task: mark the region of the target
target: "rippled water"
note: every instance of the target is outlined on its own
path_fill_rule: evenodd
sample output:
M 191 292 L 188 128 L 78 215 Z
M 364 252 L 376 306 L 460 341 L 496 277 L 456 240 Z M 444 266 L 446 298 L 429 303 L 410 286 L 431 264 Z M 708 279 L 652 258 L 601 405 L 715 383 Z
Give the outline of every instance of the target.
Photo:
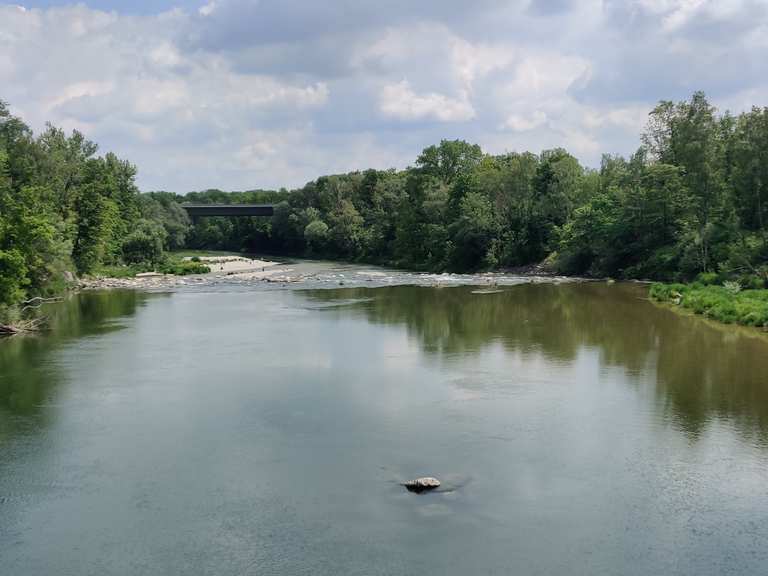
M 50 335 L 0 342 L 0 573 L 14 575 L 153 574 L 763 574 L 768 562 L 768 340 L 750 331 L 720 327 L 647 303 L 642 285 L 526 284 L 482 278 L 469 286 L 399 286 L 312 288 L 334 282 L 306 281 L 298 290 L 258 285 L 214 284 L 160 294 L 121 292 L 82 294 L 52 309 L 54 325 Z M 397 483 L 423 474 L 441 477 L 447 490 L 422 496 L 408 493 Z M 317 275 L 357 274 L 360 270 L 319 267 Z
M 560 284 L 574 282 L 573 278 L 554 276 L 522 276 L 510 273 L 492 272 L 472 274 L 433 273 L 415 272 L 326 261 L 298 260 L 286 260 L 265 268 L 258 266 L 238 272 L 223 273 L 215 270 L 209 274 L 183 277 L 179 282 L 189 288 L 218 286 L 223 288 L 245 286 L 267 282 L 277 287 L 290 286 L 295 289 L 324 288 L 338 286 L 371 288 L 403 285 L 441 287 L 464 286 L 473 286 L 479 289 L 493 289 L 500 287 L 532 283 Z M 257 272 L 258 277 L 254 277 L 250 272 Z M 267 276 L 261 277 L 262 272 L 267 272 Z

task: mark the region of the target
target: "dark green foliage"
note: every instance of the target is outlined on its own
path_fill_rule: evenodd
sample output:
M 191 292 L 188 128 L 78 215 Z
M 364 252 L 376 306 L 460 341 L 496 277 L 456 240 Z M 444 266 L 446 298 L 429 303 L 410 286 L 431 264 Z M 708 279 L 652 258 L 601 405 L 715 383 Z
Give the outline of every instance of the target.
M 689 102 L 662 102 L 652 111 L 641 149 L 629 162 L 613 157 L 605 158 L 601 172 L 601 192 L 576 211 L 574 217 L 562 230 L 560 246 L 560 264 L 565 271 L 632 278 L 692 279 L 702 272 L 715 273 L 720 280 L 734 278 L 746 283 L 759 283 L 768 276 L 767 228 L 763 217 L 765 193 L 762 187 L 763 161 L 768 155 L 767 112 L 755 109 L 736 118 L 727 114 L 719 118 L 702 93 L 696 93 Z
M 178 250 L 186 246 L 191 227 L 191 222 L 186 212 L 181 206 L 179 202 L 180 197 L 175 194 L 167 192 L 153 192 L 138 195 L 138 204 L 142 218 L 159 223 L 164 230 L 163 239 L 163 248 L 167 250 Z
M 303 248 L 303 230 L 297 230 L 290 222 L 278 222 L 279 217 L 276 213 L 274 220 L 259 217 L 243 218 L 201 217 L 184 230 L 184 247 L 195 249 L 207 249 L 239 252 L 274 251 L 284 250 L 283 246 L 275 244 L 272 229 L 281 225 L 285 226 L 286 238 L 291 237 Z M 287 191 L 269 191 L 257 190 L 229 193 L 218 190 L 208 190 L 200 192 L 193 192 L 183 196 L 174 196 L 174 202 L 184 202 L 206 204 L 278 204 L 288 196 Z M 153 197 L 169 193 L 149 193 Z M 168 249 L 175 249 L 179 246 L 169 244 Z M 184 221 L 189 222 L 184 214 Z M 173 231 L 169 230 L 169 238 Z
M 324 248 L 328 238 L 328 233 L 329 229 L 327 224 L 321 220 L 313 220 L 304 228 L 304 237 L 310 249 L 314 251 L 322 251 Z
M 628 159 L 605 155 L 599 170 L 586 169 L 564 149 L 546 150 L 539 155 L 513 153 L 497 156 L 485 155 L 479 147 L 456 139 L 425 148 L 412 168 L 324 176 L 290 193 L 258 191 L 227 194 L 217 190 L 186 195 L 187 202 L 272 202 L 277 205 L 273 219 L 202 219 L 194 225 L 188 241 L 191 247 L 301 254 L 388 264 L 431 271 L 463 271 L 531 265 L 546 261 L 563 273 L 624 278 L 650 278 L 662 280 L 691 280 L 704 271 L 716 273 L 719 279 L 737 279 L 744 285 L 758 285 L 768 279 L 768 110 L 756 108 L 737 117 L 719 115 L 700 92 L 684 103 L 662 102 L 651 112 L 641 148 Z
M 12 116 L 4 103 L 0 101 L 0 308 L 5 316 L 13 313 L 10 307 L 28 297 L 53 295 L 67 287 L 67 271 L 85 273 L 124 263 L 158 262 L 163 259 L 164 242 L 171 248 L 183 243 L 187 226 L 186 215 L 176 201 L 153 200 L 163 209 L 154 209 L 142 200 L 135 183 L 136 167 L 112 154 L 96 157 L 97 146 L 75 130 L 70 136 L 50 125 L 37 138 L 21 120 Z M 172 235 L 174 243 L 165 239 Z
M 496 220 L 490 200 L 485 196 L 477 192 L 469 192 L 460 202 L 458 219 L 452 224 L 450 231 L 452 238 L 452 264 L 455 269 L 471 270 L 480 267 L 492 268 L 498 264 L 494 241 L 497 231 Z
M 140 220 L 135 226 L 134 230 L 126 237 L 122 244 L 123 259 L 127 264 L 143 263 L 156 263 L 161 261 L 163 256 L 163 249 L 166 233 L 163 227 L 156 222 L 145 220 Z
M 131 269 L 170 266 L 164 252 L 184 248 L 305 255 L 386 264 L 430 271 L 457 271 L 526 266 L 545 262 L 561 273 L 677 281 L 700 280 L 714 285 L 736 280 L 745 290 L 764 288 L 768 282 L 768 108 L 756 108 L 737 116 L 719 115 L 700 92 L 684 102 L 662 102 L 650 113 L 641 148 L 629 158 L 605 155 L 598 171 L 586 168 L 561 148 L 535 153 L 484 154 L 479 146 L 456 139 L 425 148 L 412 167 L 402 170 L 372 170 L 320 177 L 296 190 L 228 192 L 212 189 L 181 196 L 167 192 L 139 194 L 134 184 L 136 168 L 111 154 L 96 157 L 96 146 L 76 131 L 69 135 L 51 126 L 37 137 L 0 102 L 0 305 L 56 289 L 65 270 L 75 268 L 82 273 L 131 263 Z M 182 203 L 267 203 L 276 205 L 273 218 L 200 218 L 190 223 Z M 721 301 L 716 308 L 723 317 L 742 317 Z M 697 308 L 713 309 L 709 301 L 695 300 Z
M 79 273 L 88 273 L 96 266 L 107 260 L 108 250 L 108 241 L 117 217 L 116 205 L 103 195 L 95 183 L 88 183 L 80 192 L 75 205 L 75 209 L 78 216 L 76 224 L 76 233 L 72 255 L 75 264 Z
M 450 141 L 444 140 L 437 146 L 431 146 L 423 150 L 416 163 L 423 173 L 431 176 L 449 185 L 455 182 L 471 172 L 483 158 L 481 147 L 460 140 Z

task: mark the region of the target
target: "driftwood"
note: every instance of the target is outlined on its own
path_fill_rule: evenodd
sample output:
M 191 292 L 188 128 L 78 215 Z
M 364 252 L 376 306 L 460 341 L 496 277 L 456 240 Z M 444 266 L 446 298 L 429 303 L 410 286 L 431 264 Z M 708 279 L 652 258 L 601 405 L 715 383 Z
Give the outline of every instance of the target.
M 0 337 L 11 336 L 26 333 L 38 332 L 48 323 L 48 316 L 37 316 L 35 318 L 20 320 L 7 324 L 0 323 Z M 35 297 L 28 300 L 21 302 L 22 306 L 20 310 L 21 315 L 30 310 L 36 310 L 45 304 L 63 301 L 63 298 L 59 297 L 44 298 L 42 297 Z
M 0 336 L 9 336 L 17 334 L 19 332 L 17 328 L 13 326 L 0 324 Z
M 50 303 L 59 302 L 64 299 L 60 297 L 45 298 L 39 297 L 34 297 L 21 303 L 24 305 L 21 311 L 22 313 L 27 310 L 40 308 L 44 304 Z
M 6 325 L 4 324 L 0 324 L 0 336 L 11 336 L 24 333 L 36 332 L 41 330 L 47 322 L 47 317 L 40 317 L 35 319 L 19 321 L 13 324 Z

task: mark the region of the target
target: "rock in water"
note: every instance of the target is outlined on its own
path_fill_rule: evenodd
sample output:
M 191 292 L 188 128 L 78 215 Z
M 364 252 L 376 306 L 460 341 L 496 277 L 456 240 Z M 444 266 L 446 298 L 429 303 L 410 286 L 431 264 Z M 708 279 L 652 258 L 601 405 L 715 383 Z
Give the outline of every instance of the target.
M 433 490 L 441 485 L 440 481 L 432 477 L 422 477 L 402 483 L 402 484 L 408 491 L 418 493 Z

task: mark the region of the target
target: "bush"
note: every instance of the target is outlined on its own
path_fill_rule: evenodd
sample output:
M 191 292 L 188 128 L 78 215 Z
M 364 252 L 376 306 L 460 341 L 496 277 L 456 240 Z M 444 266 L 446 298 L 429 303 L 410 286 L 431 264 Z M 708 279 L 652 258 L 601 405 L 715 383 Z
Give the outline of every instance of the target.
M 760 289 L 768 288 L 768 283 L 767 285 L 764 278 L 754 275 L 745 275 L 738 278 L 739 284 L 745 289 L 759 290 Z
M 328 240 L 329 232 L 329 228 L 327 224 L 320 220 L 315 220 L 306 225 L 304 232 L 304 238 L 311 249 L 319 251 L 325 246 Z
M 188 261 L 172 261 L 166 263 L 160 267 L 160 271 L 166 274 L 182 275 L 203 274 L 209 273 L 211 270 L 209 266 L 198 262 Z
M 698 283 L 705 285 L 713 285 L 719 283 L 719 277 L 717 273 L 713 272 L 703 272 L 698 274 L 695 281 Z
M 164 230 L 155 223 L 144 221 L 140 221 L 132 233 L 127 236 L 122 245 L 123 260 L 128 264 L 149 263 L 156 263 L 161 261 L 163 256 Z

